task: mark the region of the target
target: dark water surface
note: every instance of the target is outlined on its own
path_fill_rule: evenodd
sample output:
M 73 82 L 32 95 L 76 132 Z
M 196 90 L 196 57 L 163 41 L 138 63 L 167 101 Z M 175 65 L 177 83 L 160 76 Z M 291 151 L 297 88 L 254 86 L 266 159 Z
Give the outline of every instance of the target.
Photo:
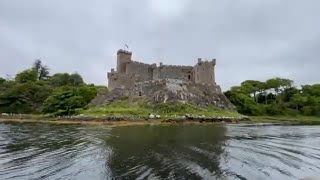
M 225 126 L 205 125 L 161 126 L 137 126 L 110 128 L 103 126 L 60 125 L 44 124 L 21 124 L 8 123 L 0 125 L 0 179 L 78 179 L 82 180 L 97 179 L 297 179 L 307 177 L 320 177 L 320 126 L 261 126 L 229 125 Z

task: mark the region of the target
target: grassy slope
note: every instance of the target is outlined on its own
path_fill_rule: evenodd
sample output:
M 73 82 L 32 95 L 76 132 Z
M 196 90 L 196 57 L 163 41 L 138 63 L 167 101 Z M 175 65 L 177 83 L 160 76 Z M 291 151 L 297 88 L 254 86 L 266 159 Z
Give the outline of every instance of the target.
M 102 117 L 105 116 L 129 116 L 148 117 L 148 114 L 153 113 L 158 114 L 162 117 L 173 117 L 182 116 L 187 114 L 198 115 L 203 115 L 206 117 L 238 117 L 242 116 L 239 113 L 231 111 L 219 109 L 214 107 L 210 107 L 206 109 L 205 108 L 201 108 L 197 106 L 185 103 L 164 103 L 155 105 L 151 105 L 143 102 L 137 103 L 131 103 L 127 100 L 121 100 L 106 106 L 92 107 L 82 112 L 86 116 Z

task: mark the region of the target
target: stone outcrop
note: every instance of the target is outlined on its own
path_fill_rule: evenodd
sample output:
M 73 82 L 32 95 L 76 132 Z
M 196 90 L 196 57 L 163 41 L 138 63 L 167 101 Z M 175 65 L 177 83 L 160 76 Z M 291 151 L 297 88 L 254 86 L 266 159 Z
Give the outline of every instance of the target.
M 108 96 L 99 96 L 94 100 L 92 104 L 97 105 L 105 105 L 125 97 L 129 97 L 133 101 L 138 100 L 142 98 L 147 100 L 152 103 L 179 102 L 186 102 L 194 104 L 203 107 L 207 107 L 211 105 L 221 108 L 226 109 L 234 109 L 234 107 L 228 99 L 224 95 L 218 85 L 199 83 L 195 83 L 188 81 L 173 79 L 162 79 L 158 80 L 153 80 L 136 83 L 132 89 L 119 88 L 112 90 Z
M 160 80 L 156 80 L 141 82 L 136 84 L 130 94 L 131 97 L 143 96 L 148 98 L 149 102 L 158 103 L 169 102 L 171 101 L 176 102 L 176 101 L 193 103 L 202 107 L 207 107 L 211 104 L 220 108 L 233 109 L 233 105 L 230 102 L 224 95 L 221 91 L 221 89 L 219 86 L 211 84 L 195 83 L 188 81 L 179 80 L 175 79 L 162 79 Z
M 95 98 L 90 102 L 90 106 L 108 105 L 109 104 L 117 100 L 123 99 L 124 97 L 128 97 L 130 93 L 129 94 L 130 90 L 129 89 L 121 88 L 118 88 L 114 89 L 110 92 L 107 94 L 103 92 L 99 92 Z

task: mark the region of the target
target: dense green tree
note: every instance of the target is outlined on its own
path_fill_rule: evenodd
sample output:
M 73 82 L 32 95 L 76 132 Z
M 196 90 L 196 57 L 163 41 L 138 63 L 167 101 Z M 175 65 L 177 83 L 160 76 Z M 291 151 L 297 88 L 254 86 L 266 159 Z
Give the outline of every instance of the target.
M 33 69 L 29 69 L 25 70 L 17 74 L 15 78 L 15 81 L 19 83 L 33 82 L 37 81 L 37 71 Z
M 247 94 L 253 95 L 254 99 L 257 103 L 258 99 L 257 98 L 257 93 L 261 93 L 264 89 L 265 87 L 265 83 L 259 81 L 253 80 L 247 80 L 241 83 L 241 88 L 244 90 L 241 90 Z
M 13 85 L 2 94 L 1 93 L 0 100 L 0 107 L 4 108 L 0 108 L 2 112 L 19 113 L 23 113 L 40 112 L 41 106 L 45 99 L 50 95 L 52 91 L 51 87 L 45 84 L 38 83 L 32 82 L 28 82 L 24 83 L 17 83 Z
M 65 86 L 69 85 L 69 79 L 70 75 L 67 73 L 57 73 L 55 74 L 51 77 L 49 81 L 55 86 Z
M 306 103 L 307 102 L 307 98 L 302 96 L 302 94 L 301 93 L 297 93 L 293 95 L 290 100 L 294 106 L 296 110 L 300 110 Z
M 266 85 L 268 89 L 273 89 L 277 94 L 286 89 L 292 87 L 293 81 L 288 79 L 280 78 L 277 77 L 277 78 L 270 79 L 266 81 Z
M 84 84 L 83 78 L 78 74 L 76 73 L 72 74 L 64 73 L 56 73 L 58 74 L 54 74 L 50 79 L 50 82 L 55 86 L 69 86 L 67 85 L 73 86 L 77 86 L 83 84 Z
M 239 112 L 244 114 L 253 115 L 262 115 L 260 114 L 275 115 L 287 114 L 294 115 L 298 114 L 309 115 L 320 115 L 320 84 L 302 86 L 301 90 L 293 86 L 293 81 L 288 79 L 282 78 L 273 78 L 263 82 L 253 80 L 249 80 L 242 82 L 240 86 L 232 87 L 229 92 L 228 90 L 225 94 L 236 107 Z
M 93 85 L 86 85 L 83 81 L 82 77 L 77 73 L 72 74 L 64 73 L 59 73 L 55 74 L 51 77 L 49 77 L 49 68 L 43 65 L 41 60 L 37 59 L 34 63 L 32 67 L 17 74 L 14 80 L 6 80 L 0 77 L 0 112 L 11 113 L 37 113 L 42 112 L 62 114 L 72 114 L 76 108 L 84 108 L 97 94 L 98 88 Z
M 70 86 L 66 86 L 58 88 L 53 92 L 51 96 L 48 97 L 44 104 L 43 112 L 48 113 L 52 113 L 56 115 L 70 115 L 76 113 L 76 110 L 80 108 L 84 108 L 96 95 L 97 94 L 97 90 L 96 88 L 92 86 L 82 85 L 83 86 L 74 87 Z
M 92 99 L 96 96 L 98 92 L 97 88 L 92 85 L 81 85 L 77 87 L 76 91 L 77 95 L 82 96 L 80 97 L 84 97 L 83 98 L 86 103 L 86 104 L 90 103 Z
M 225 92 L 226 97 L 235 105 L 239 113 L 250 115 L 261 115 L 264 113 L 262 108 L 259 106 L 257 104 L 252 97 L 248 96 L 247 94 L 239 93 L 231 91 L 226 91 L 228 92 Z
M 73 73 L 75 74 L 71 74 L 69 77 L 69 85 L 77 86 L 78 85 L 84 84 L 83 78 L 77 73 Z
M 53 113 L 57 115 L 69 115 L 74 114 L 77 108 L 81 108 L 85 106 L 87 104 L 86 103 L 83 97 L 77 95 L 76 90 L 75 88 L 68 88 L 65 87 L 55 90 L 51 96 L 47 98 L 47 99 L 44 103 L 43 112 L 48 113 Z

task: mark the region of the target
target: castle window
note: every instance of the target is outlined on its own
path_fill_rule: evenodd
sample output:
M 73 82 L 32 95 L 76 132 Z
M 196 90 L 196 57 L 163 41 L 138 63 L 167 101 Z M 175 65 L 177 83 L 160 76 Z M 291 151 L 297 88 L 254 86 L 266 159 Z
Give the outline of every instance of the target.
M 142 96 L 142 92 L 139 92 L 139 96 Z
M 188 79 L 190 80 L 191 79 L 191 75 L 188 75 Z

